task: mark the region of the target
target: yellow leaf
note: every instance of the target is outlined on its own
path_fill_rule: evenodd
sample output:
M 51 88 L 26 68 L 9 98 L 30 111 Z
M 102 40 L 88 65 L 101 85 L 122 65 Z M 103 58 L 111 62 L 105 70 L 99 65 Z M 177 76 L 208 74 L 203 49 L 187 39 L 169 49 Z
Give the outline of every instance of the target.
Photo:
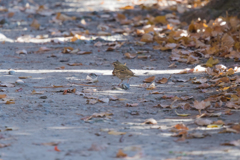
M 165 16 L 158 16 L 156 17 L 155 17 L 154 21 L 155 23 L 159 23 L 166 24 L 167 23 L 166 18 Z
M 213 59 L 213 57 L 210 57 L 208 61 L 207 61 L 205 65 L 208 67 L 212 67 L 220 62 L 219 61 L 218 59 Z
M 234 70 L 231 68 L 229 69 L 227 69 L 229 70 L 225 73 L 229 76 L 234 74 Z
M 177 113 L 176 109 L 175 112 L 178 116 L 182 116 L 185 117 L 191 115 L 189 114 L 181 114 Z
M 206 127 L 208 128 L 221 128 L 222 126 L 223 125 L 211 124 Z

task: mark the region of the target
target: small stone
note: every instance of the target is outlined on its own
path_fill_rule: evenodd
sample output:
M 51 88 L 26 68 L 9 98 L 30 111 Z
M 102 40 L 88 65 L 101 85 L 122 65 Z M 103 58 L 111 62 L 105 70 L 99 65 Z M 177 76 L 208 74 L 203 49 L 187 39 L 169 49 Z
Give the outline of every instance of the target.
M 144 123 L 145 124 L 151 124 L 156 125 L 157 123 L 157 121 L 155 119 L 151 118 L 150 119 L 146 119 Z
M 130 87 L 130 85 L 126 83 L 122 83 L 121 87 L 125 90 L 129 89 Z
M 24 84 L 24 81 L 19 79 L 14 83 L 19 84 Z
M 40 99 L 47 99 L 47 96 L 41 96 Z
M 12 70 L 7 73 L 10 75 L 14 75 L 15 73 L 16 72 Z

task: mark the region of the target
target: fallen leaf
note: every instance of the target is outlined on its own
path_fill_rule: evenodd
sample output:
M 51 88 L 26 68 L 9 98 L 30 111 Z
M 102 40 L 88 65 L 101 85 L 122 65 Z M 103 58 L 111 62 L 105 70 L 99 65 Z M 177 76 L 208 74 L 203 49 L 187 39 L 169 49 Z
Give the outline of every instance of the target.
M 239 140 L 231 141 L 226 143 L 222 143 L 221 145 L 234 146 L 240 146 L 240 138 Z
M 61 52 L 64 53 L 69 53 L 75 49 L 71 47 L 64 47 L 63 51 Z
M 138 103 L 131 103 L 133 104 L 127 103 L 126 106 L 129 107 L 134 107 L 138 106 Z
M 17 77 L 20 79 L 28 79 L 33 77 L 31 76 L 27 76 L 23 77 Z
M 11 100 L 7 101 L 6 100 L 6 104 L 15 104 L 15 101 Z
M 77 52 L 77 56 L 78 55 L 91 54 L 93 52 L 91 51 L 81 51 Z
M 167 78 L 163 78 L 158 80 L 157 79 L 156 83 L 164 84 L 168 82 L 168 79 Z
M 0 144 L 0 148 L 4 148 L 12 145 L 10 144 Z
M 82 66 L 84 64 L 80 63 L 68 63 L 69 66 Z
M 154 22 L 156 23 L 167 24 L 167 21 L 165 16 L 157 16 L 156 18 L 155 16 Z
M 147 59 L 151 57 L 151 55 L 138 55 L 138 59 Z
M 147 42 L 145 43 L 149 42 L 152 42 L 153 40 L 153 36 L 149 33 L 147 33 L 143 35 L 141 39 L 141 42 Z
M 61 13 L 57 13 L 56 15 L 56 19 L 62 21 L 75 20 L 76 20 L 76 17 L 70 17 L 66 15 Z
M 92 105 L 97 103 L 99 101 L 95 99 L 87 99 L 86 103 L 87 101 L 87 104 L 92 104 Z
M 178 116 L 182 116 L 185 117 L 191 115 L 189 114 L 179 114 L 176 110 L 175 108 L 175 112 Z
M 150 77 L 146 78 L 143 82 L 147 83 L 151 83 L 153 80 L 154 82 L 155 76 Z
M 195 99 L 193 108 L 198 109 L 201 114 L 201 110 L 206 108 L 206 107 L 210 106 L 210 102 L 208 100 L 207 102 L 203 101 L 199 102 L 196 100 Z
M 113 101 L 119 100 L 119 98 L 117 96 L 111 95 L 110 94 L 109 99 Z
M 212 67 L 220 62 L 219 61 L 218 59 L 213 59 L 213 57 L 210 57 L 206 63 L 205 65 L 208 67 Z
M 212 123 L 214 121 L 207 119 L 197 118 L 195 121 L 196 124 L 202 126 L 206 126 Z
M 6 98 L 6 94 L 0 94 L 0 99 Z
M 222 126 L 223 125 L 209 124 L 211 125 L 207 125 L 207 128 L 221 128 Z
M 33 90 L 31 94 L 43 94 L 45 92 L 43 91 L 37 91 Z
M 109 98 L 102 98 L 100 99 L 97 100 L 104 103 L 109 103 Z
M 125 53 L 124 56 L 129 59 L 132 59 L 136 57 L 138 55 L 136 54 Z
M 177 124 L 173 127 L 176 128 L 178 130 L 188 130 L 188 128 L 183 124 Z
M 13 12 L 9 12 L 8 14 L 8 18 L 9 18 L 13 17 L 15 13 Z
M 55 151 L 60 152 L 60 149 L 59 151 L 58 146 L 55 146 L 54 149 Z
M 124 153 L 122 149 L 119 149 L 116 155 L 117 158 L 122 158 L 127 157 L 127 154 Z

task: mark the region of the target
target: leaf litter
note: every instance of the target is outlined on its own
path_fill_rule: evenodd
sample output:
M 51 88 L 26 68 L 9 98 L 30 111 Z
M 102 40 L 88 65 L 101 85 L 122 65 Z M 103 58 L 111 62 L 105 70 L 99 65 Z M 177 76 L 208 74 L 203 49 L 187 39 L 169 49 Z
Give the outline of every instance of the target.
M 179 21 L 178 17 L 175 11 L 182 13 L 188 10 L 181 5 L 177 5 L 172 11 L 175 12 L 164 15 L 157 15 L 151 14 L 132 17 L 121 11 L 114 15 L 107 14 L 98 16 L 106 21 L 115 20 L 117 27 L 111 24 L 101 24 L 95 27 L 99 30 L 93 33 L 88 27 L 89 20 L 84 18 L 77 25 L 79 29 L 64 29 L 54 30 L 48 29 L 52 36 L 59 36 L 70 37 L 68 42 L 72 44 L 85 40 L 91 36 L 110 36 L 114 33 L 126 35 L 133 35 L 136 40 L 131 43 L 137 46 L 148 48 L 149 44 L 154 43 L 154 46 L 146 51 L 132 51 L 134 50 L 121 51 L 129 44 L 119 41 L 111 42 L 97 41 L 91 45 L 99 50 L 97 52 L 108 51 L 109 55 L 112 53 L 121 53 L 122 58 L 128 60 L 145 62 L 157 60 L 156 55 L 151 53 L 151 49 L 155 50 L 166 51 L 170 59 L 169 68 L 177 68 L 184 63 L 191 65 L 199 65 L 198 67 L 186 69 L 178 72 L 179 76 L 195 76 L 195 73 L 202 73 L 204 77 L 198 78 L 182 79 L 178 77 L 170 83 L 170 78 L 163 77 L 155 79 L 155 75 L 141 80 L 145 84 L 137 84 L 139 90 L 144 92 L 138 103 L 133 103 L 138 99 L 122 98 L 123 93 L 116 95 L 98 96 L 95 88 L 89 88 L 78 91 L 74 88 L 61 90 L 66 97 L 71 93 L 75 96 L 80 95 L 87 99 L 85 103 L 93 105 L 92 108 L 107 103 L 110 105 L 133 107 L 140 110 L 147 103 L 147 111 L 155 107 L 168 108 L 173 114 L 172 116 L 178 119 L 190 116 L 186 114 L 186 110 L 191 111 L 191 115 L 197 118 L 194 119 L 195 125 L 210 129 L 221 129 L 225 127 L 220 133 L 240 133 L 239 125 L 230 125 L 220 120 L 216 121 L 212 120 L 216 117 L 222 118 L 223 115 L 230 116 L 235 112 L 232 110 L 239 110 L 240 100 L 239 87 L 240 77 L 236 74 L 239 68 L 238 66 L 225 66 L 221 64 L 225 59 L 239 62 L 239 51 L 240 47 L 238 33 L 239 21 L 237 17 L 220 17 L 214 20 L 207 22 L 203 20 L 192 21 L 189 25 Z M 35 9 L 27 7 L 20 11 L 30 14 L 36 14 L 51 17 L 49 23 L 63 24 L 67 22 L 70 24 L 74 23 L 80 18 L 63 13 L 55 13 L 44 6 L 39 6 Z M 176 141 L 181 141 L 192 138 L 203 138 L 207 135 L 199 132 L 190 133 L 190 128 L 183 124 L 177 124 L 171 130 L 176 133 L 175 137 L 181 137 Z M 96 52 L 91 50 L 82 50 L 69 45 L 61 48 L 63 55 L 74 55 L 95 56 Z M 112 112 L 102 112 L 100 113 L 95 113 L 90 116 L 82 118 L 85 122 L 95 118 L 112 118 Z M 58 86 L 52 85 L 45 85 L 48 87 L 33 87 L 36 88 L 47 88 L 47 91 L 41 91 L 32 90 L 31 95 L 33 96 L 46 93 L 49 89 L 64 88 L 70 87 L 62 84 Z M 123 10 L 132 10 L 137 7 L 141 10 L 159 9 L 158 5 L 148 6 L 142 5 L 138 6 L 128 6 L 119 8 Z M 40 20 L 32 18 L 28 26 L 40 31 L 44 25 Z M 101 83 L 102 79 L 93 74 L 89 74 L 85 79 L 84 83 Z M 190 92 L 183 95 L 179 95 L 173 92 L 182 92 L 178 88 L 185 87 L 194 86 L 194 95 Z M 31 55 L 32 51 L 27 48 L 14 50 L 20 56 L 26 56 Z M 46 55 L 57 48 L 49 48 L 43 45 L 38 50 L 32 53 L 46 53 Z M 15 41 L 29 41 L 36 38 L 31 35 L 18 37 Z M 99 87 L 102 92 L 105 88 L 101 86 L 78 83 L 70 83 L 82 87 Z M 119 149 L 116 155 L 117 158 L 121 158 L 128 157 L 124 150 Z M 69 66 L 87 66 L 84 62 L 73 62 L 66 64 Z M 140 66 L 145 70 L 155 70 L 160 66 L 145 66 L 145 64 Z M 113 135 L 125 135 L 127 132 L 120 132 L 112 130 L 107 133 Z M 226 145 L 239 146 L 239 140 L 223 143 Z M 14 87 L 18 84 L 8 83 L 1 83 L 0 87 Z M 147 119 L 143 124 L 157 124 L 155 119 Z M 18 78 L 31 81 L 33 78 L 29 76 L 21 76 Z M 89 150 L 101 151 L 102 149 L 92 145 Z M 8 12 L 8 18 L 13 18 L 17 15 L 13 12 Z M 55 39 L 50 42 L 60 45 L 63 41 Z M 4 103 L 9 104 L 15 104 L 15 100 L 9 99 Z M 65 70 L 65 65 L 60 65 L 56 69 Z M 0 98 L 5 99 L 9 97 L 5 94 L 1 94 Z M 56 143 L 54 150 L 60 152 Z M 162 86 L 167 86 L 167 89 L 160 90 Z M 105 63 L 95 63 L 99 66 Z M 17 89 L 17 94 L 23 90 Z M 3 7 L 2 12 L 8 11 Z M 198 6 L 197 2 L 192 6 Z M 198 116 L 196 110 L 200 111 Z M 121 103 L 122 100 L 128 103 Z M 156 89 L 160 91 L 150 91 Z M 44 38 L 41 34 L 39 37 Z M 204 94 L 203 98 L 200 93 Z M 49 56 L 53 58 L 57 56 Z

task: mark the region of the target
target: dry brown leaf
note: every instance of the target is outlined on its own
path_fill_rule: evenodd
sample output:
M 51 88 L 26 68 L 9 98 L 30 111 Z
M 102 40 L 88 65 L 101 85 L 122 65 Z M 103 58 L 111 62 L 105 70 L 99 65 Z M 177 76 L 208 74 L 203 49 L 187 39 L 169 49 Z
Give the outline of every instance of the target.
M 138 55 L 138 59 L 147 59 L 151 57 L 151 55 Z
M 122 149 L 119 149 L 116 155 L 117 158 L 122 158 L 127 157 L 127 154 L 124 153 Z
M 78 55 L 91 54 L 93 52 L 91 51 L 81 51 L 77 52 L 77 56 Z
M 84 64 L 80 63 L 68 63 L 69 66 L 82 66 Z
M 240 138 L 239 140 L 231 141 L 226 143 L 222 143 L 221 145 L 232 146 L 240 146 Z
M 0 99 L 6 98 L 6 94 L 0 94 Z
M 64 53 L 69 53 L 73 50 L 75 49 L 71 47 L 64 47 L 63 51 L 61 52 Z
M 153 40 L 153 36 L 149 33 L 147 33 L 143 35 L 141 39 L 141 42 L 152 42 Z
M 11 100 L 7 101 L 6 100 L 6 104 L 15 104 L 15 101 Z
M 124 56 L 129 59 L 132 59 L 136 57 L 138 55 L 136 54 L 125 53 Z
M 10 144 L 1 144 L 0 142 L 0 148 L 4 148 L 12 145 Z
M 95 99 L 87 99 L 87 104 L 92 104 L 92 105 L 97 103 L 99 101 Z
M 139 105 L 138 103 L 131 103 L 133 104 L 127 103 L 126 106 L 129 107 L 135 107 Z
M 35 18 L 31 24 L 31 28 L 32 27 L 36 29 L 39 29 L 40 25 L 36 19 Z
M 150 77 L 146 78 L 143 82 L 147 83 L 151 83 L 153 80 L 154 82 L 155 76 Z
M 64 21 L 72 20 L 76 20 L 76 17 L 70 17 L 61 13 L 57 13 L 56 18 L 57 20 Z
M 177 124 L 173 127 L 176 128 L 178 130 L 188 130 L 188 128 L 183 124 Z
M 157 79 L 156 83 L 164 84 L 168 82 L 168 79 L 167 78 L 163 78 L 158 80 Z
M 13 12 L 9 12 L 8 14 L 8 18 L 9 18 L 13 17 L 15 13 Z
M 232 46 L 233 46 L 235 42 L 233 38 L 227 33 L 225 33 L 222 38 L 221 41 L 221 49 L 228 51 L 229 51 Z
M 31 94 L 43 94 L 45 92 L 43 91 L 37 91 L 33 90 Z
M 109 103 L 109 98 L 102 98 L 97 100 L 100 102 L 107 103 Z
M 195 121 L 196 124 L 202 126 L 206 126 L 212 123 L 214 121 L 207 119 L 197 118 Z
M 202 101 L 200 102 L 196 100 L 195 99 L 193 108 L 195 108 L 199 110 L 205 109 L 207 106 L 205 101 Z
M 111 95 L 109 97 L 110 100 L 115 101 L 119 99 L 117 96 Z

